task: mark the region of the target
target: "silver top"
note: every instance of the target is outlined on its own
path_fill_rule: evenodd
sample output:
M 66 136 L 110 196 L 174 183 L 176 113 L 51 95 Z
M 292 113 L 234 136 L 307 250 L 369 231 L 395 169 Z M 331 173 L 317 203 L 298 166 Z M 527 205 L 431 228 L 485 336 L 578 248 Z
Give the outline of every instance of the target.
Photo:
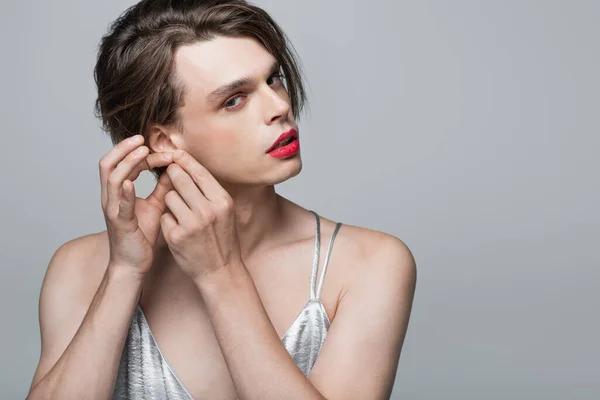
M 142 400 L 193 400 L 192 396 L 179 380 L 161 352 L 153 336 L 143 312 L 138 302 L 125 343 L 114 388 L 113 399 Z M 318 287 L 316 283 L 320 252 L 320 216 L 311 210 L 316 219 L 315 252 L 314 256 L 309 299 L 282 339 L 282 343 L 300 370 L 308 377 L 326 338 L 330 323 L 320 296 L 334 240 L 342 223 L 338 222 L 330 240 Z

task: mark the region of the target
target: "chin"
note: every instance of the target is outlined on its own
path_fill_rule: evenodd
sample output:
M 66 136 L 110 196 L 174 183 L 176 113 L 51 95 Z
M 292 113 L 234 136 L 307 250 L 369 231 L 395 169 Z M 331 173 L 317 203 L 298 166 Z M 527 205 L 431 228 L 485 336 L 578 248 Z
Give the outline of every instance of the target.
M 287 162 L 282 163 L 279 167 L 272 170 L 273 174 L 270 178 L 271 184 L 277 184 L 282 183 L 296 176 L 301 172 L 303 165 L 301 159 L 298 157 L 294 159 L 286 160 Z

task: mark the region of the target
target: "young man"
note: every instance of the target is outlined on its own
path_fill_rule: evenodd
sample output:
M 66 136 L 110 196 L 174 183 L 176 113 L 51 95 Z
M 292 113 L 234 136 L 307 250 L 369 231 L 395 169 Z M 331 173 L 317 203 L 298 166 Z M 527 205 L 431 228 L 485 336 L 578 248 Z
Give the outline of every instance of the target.
M 297 175 L 302 170 L 297 119 L 305 97 L 297 66 L 282 31 L 264 11 L 243 1 L 143 1 L 128 9 L 103 39 L 95 72 L 98 86 L 98 111 L 115 145 L 100 161 L 101 199 L 108 230 L 71 240 L 59 248 L 50 261 L 40 294 L 41 357 L 29 393 L 28 399 L 323 399 L 384 399 L 390 396 L 409 319 L 416 282 L 416 267 L 411 253 L 401 240 L 385 233 L 333 222 L 278 195 L 273 186 Z M 154 192 L 146 199 L 136 198 L 132 182 L 144 170 L 150 170 L 159 178 Z

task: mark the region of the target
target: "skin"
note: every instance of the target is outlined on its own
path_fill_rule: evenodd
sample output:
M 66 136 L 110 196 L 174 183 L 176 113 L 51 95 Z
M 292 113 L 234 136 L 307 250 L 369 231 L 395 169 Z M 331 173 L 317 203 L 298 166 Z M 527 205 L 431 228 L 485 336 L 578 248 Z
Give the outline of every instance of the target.
M 111 263 L 111 244 L 106 230 L 64 243 L 54 256 L 48 268 L 40 297 L 40 319 L 42 352 L 28 398 L 41 398 L 48 393 L 97 393 L 99 398 L 111 394 L 120 352 L 138 294 L 142 293 L 140 304 L 160 349 L 185 387 L 196 398 L 227 399 L 389 399 L 408 323 L 416 284 L 416 266 L 411 252 L 401 240 L 385 233 L 346 224 L 338 231 L 321 298 L 331 322 L 329 334 L 308 380 L 303 376 L 281 343 L 281 338 L 307 301 L 314 248 L 315 218 L 308 210 L 275 193 L 274 185 L 298 175 L 302 168 L 301 153 L 286 159 L 274 159 L 264 152 L 282 132 L 296 126 L 285 88 L 271 69 L 275 59 L 253 38 L 220 38 L 183 47 L 175 53 L 176 71 L 189 90 L 181 110 L 183 131 L 163 126 L 149 126 L 145 144 L 120 143 L 107 156 L 112 169 L 136 148 L 143 147 L 143 170 L 162 163 L 169 166 L 155 193 L 160 215 L 160 232 L 153 244 L 156 254 L 148 268 L 134 275 Z M 206 97 L 217 87 L 243 76 L 255 77 L 255 82 L 210 104 Z M 321 265 L 336 222 L 321 217 Z M 130 179 L 136 179 L 132 161 Z M 99 376 L 98 370 L 111 370 Z

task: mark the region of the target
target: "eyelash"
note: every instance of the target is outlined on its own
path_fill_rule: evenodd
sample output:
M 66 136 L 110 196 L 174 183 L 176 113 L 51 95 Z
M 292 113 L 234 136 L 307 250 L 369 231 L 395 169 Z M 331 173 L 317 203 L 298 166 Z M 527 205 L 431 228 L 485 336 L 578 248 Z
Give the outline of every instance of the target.
M 237 105 L 227 107 L 226 105 L 238 97 L 242 96 L 244 94 L 238 94 L 230 98 L 223 104 L 223 108 L 228 109 L 232 109 L 235 107 L 237 107 Z M 275 77 L 280 79 L 280 83 L 283 83 L 283 81 L 285 78 L 285 76 L 281 73 L 278 72 L 271 75 L 269 78 L 271 78 Z

